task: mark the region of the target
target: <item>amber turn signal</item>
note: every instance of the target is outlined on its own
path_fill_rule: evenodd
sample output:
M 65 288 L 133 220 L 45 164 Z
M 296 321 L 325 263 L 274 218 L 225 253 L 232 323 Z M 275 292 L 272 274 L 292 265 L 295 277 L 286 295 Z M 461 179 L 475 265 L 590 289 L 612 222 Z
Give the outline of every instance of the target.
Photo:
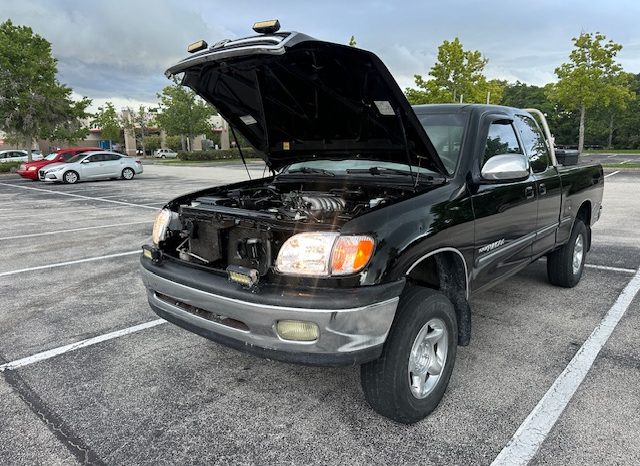
M 354 273 L 359 271 L 365 267 L 369 261 L 373 253 L 375 244 L 373 238 L 366 236 L 340 236 L 333 247 L 331 263 L 331 275 L 344 275 Z

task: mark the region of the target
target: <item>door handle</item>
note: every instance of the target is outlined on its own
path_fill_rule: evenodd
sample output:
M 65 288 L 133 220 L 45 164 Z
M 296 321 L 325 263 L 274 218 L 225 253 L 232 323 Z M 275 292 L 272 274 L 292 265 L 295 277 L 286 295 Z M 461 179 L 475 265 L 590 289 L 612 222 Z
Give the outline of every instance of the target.
M 533 186 L 527 186 L 525 189 L 525 194 L 527 199 L 531 199 L 533 198 L 535 194 Z
M 539 193 L 542 197 L 542 195 L 546 195 L 546 187 L 544 183 L 540 183 L 538 189 L 539 187 Z

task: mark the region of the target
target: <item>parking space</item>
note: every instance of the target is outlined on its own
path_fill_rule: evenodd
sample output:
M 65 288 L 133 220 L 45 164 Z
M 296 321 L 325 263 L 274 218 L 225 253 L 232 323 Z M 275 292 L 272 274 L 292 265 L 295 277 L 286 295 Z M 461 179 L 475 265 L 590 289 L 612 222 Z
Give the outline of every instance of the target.
M 3 372 L 0 382 L 0 456 L 6 464 L 166 464 L 308 464 L 491 464 L 618 299 L 640 266 L 640 202 L 640 173 L 626 172 L 607 177 L 603 216 L 593 231 L 593 246 L 582 282 L 571 290 L 549 286 L 544 261 L 536 262 L 515 277 L 474 298 L 472 345 L 460 348 L 451 383 L 440 407 L 424 421 L 412 426 L 399 425 L 378 416 L 366 405 L 360 388 L 358 368 L 312 368 L 264 360 L 228 349 L 168 324 L 160 324 Z M 81 183 L 71 186 L 27 182 L 10 177 L 0 178 L 0 245 L 4 255 L 0 267 L 0 365 L 158 319 L 149 308 L 137 270 L 139 246 L 149 238 L 154 213 L 169 198 L 205 187 L 247 179 L 243 166 L 185 167 L 149 165 L 142 176 L 131 181 Z M 640 347 L 636 341 L 640 324 L 640 296 L 633 301 L 534 459 L 533 464 L 640 463 L 640 404 L 636 388 L 640 382 Z M 253 164 L 251 174 L 260 177 L 263 167 Z

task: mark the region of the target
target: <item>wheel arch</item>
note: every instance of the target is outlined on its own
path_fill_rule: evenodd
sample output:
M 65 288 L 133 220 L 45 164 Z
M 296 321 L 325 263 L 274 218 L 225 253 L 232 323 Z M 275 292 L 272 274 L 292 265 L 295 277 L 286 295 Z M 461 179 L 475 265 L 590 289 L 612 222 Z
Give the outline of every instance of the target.
M 574 223 L 578 220 L 582 221 L 586 227 L 587 231 L 587 246 L 586 250 L 589 251 L 591 244 L 591 230 L 592 208 L 592 203 L 590 199 L 585 199 L 582 203 L 579 208 L 575 218 Z
M 458 324 L 458 344 L 464 346 L 469 344 L 471 332 L 471 309 L 468 301 L 470 290 L 468 266 L 461 252 L 457 249 L 450 247 L 446 247 L 429 252 L 418 259 L 407 269 L 406 276 L 409 281 L 417 285 L 435 289 L 446 295 L 455 307 Z

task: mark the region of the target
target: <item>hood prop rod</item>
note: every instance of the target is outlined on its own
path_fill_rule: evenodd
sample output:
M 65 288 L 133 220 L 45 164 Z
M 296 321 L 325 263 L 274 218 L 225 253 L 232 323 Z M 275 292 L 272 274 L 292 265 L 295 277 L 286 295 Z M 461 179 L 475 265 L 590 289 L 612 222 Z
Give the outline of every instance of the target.
M 240 156 L 243 163 L 247 172 L 250 181 L 252 179 L 245 159 L 242 150 L 241 150 L 239 142 L 234 129 L 233 125 L 229 125 L 233 137 Z
M 418 180 L 417 175 L 414 181 L 414 177 L 411 163 L 411 159 L 408 141 L 407 135 L 405 127 L 401 113 L 399 108 L 396 108 L 396 114 L 397 114 L 403 137 L 407 162 L 409 170 L 413 184 L 414 192 L 417 190 L 417 184 Z

